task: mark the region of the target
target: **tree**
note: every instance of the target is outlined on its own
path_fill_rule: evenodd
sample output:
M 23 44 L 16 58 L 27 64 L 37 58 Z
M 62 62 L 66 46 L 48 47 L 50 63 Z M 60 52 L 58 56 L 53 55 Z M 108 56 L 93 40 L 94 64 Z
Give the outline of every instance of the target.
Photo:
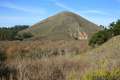
M 120 35 L 120 20 L 118 20 L 114 26 L 113 25 L 112 29 L 114 36 Z
M 120 35 L 120 20 L 119 20 L 115 22 L 112 22 L 109 26 L 109 28 L 104 28 L 104 30 L 98 32 L 93 35 L 90 40 L 89 43 L 90 46 L 94 47 L 102 44 L 111 38 L 115 36 Z
M 110 23 L 109 27 L 112 28 L 115 26 L 115 22 L 111 22 L 113 23 Z
M 16 25 L 16 26 L 8 28 L 7 27 L 3 27 L 3 29 L 1 26 L 0 31 L 0 40 L 11 40 L 9 41 L 14 40 L 16 40 L 16 36 L 18 32 L 29 27 L 28 25 Z M 27 36 L 28 38 L 28 35 Z
M 101 31 L 100 31 L 93 35 L 89 42 L 89 45 L 93 47 L 95 47 L 102 44 L 108 40 L 110 38 L 111 34 L 109 31 L 109 34 L 107 30 L 103 30 Z
M 33 36 L 30 32 L 23 32 L 25 33 L 20 33 L 16 35 L 16 39 L 21 40 L 25 39 L 30 38 Z

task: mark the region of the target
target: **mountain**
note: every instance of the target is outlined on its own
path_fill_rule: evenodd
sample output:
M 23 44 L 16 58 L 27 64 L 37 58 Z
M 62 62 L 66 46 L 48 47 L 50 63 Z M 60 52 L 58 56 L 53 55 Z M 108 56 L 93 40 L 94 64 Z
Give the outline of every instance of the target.
M 33 26 L 29 28 L 18 33 L 20 33 L 29 32 L 33 34 L 34 36 L 35 37 L 31 39 L 46 39 L 50 40 L 51 39 L 56 40 L 61 39 L 59 40 L 64 40 L 68 39 L 66 40 L 75 39 L 87 39 L 94 33 L 99 30 L 100 30 L 100 27 L 99 27 L 95 24 L 91 22 L 76 14 L 71 12 L 66 11 L 59 13 L 44 20 L 33 25 L 31 25 Z
M 44 20 L 40 22 L 35 24 L 29 28 L 26 29 L 19 32 L 18 34 L 22 34 L 26 32 L 31 33 L 32 33 L 33 37 L 29 39 L 22 41 L 12 41 L 0 42 L 0 49 L 2 49 L 5 53 L 11 55 L 9 56 L 19 55 L 21 55 L 20 56 L 24 54 L 26 56 L 37 55 L 38 57 L 42 55 L 46 56 L 59 55 L 65 55 L 67 54 L 72 55 L 82 53 L 87 51 L 91 48 L 88 45 L 88 40 L 91 35 L 92 37 L 92 34 L 100 30 L 100 27 L 99 27 L 95 24 L 89 21 L 74 13 L 70 12 L 61 12 Z

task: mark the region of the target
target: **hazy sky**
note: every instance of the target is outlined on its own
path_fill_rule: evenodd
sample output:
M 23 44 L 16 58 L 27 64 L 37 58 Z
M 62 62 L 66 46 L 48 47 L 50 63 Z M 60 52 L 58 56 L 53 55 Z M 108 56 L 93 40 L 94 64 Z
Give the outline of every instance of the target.
M 0 26 L 12 26 L 18 24 L 26 24 L 31 25 L 43 19 L 47 18 L 47 17 L 55 14 L 62 11 L 71 11 L 77 13 L 82 16 L 91 21 L 99 25 L 101 24 L 104 25 L 108 25 L 109 23 L 118 19 L 120 19 L 120 0 L 0 0 Z

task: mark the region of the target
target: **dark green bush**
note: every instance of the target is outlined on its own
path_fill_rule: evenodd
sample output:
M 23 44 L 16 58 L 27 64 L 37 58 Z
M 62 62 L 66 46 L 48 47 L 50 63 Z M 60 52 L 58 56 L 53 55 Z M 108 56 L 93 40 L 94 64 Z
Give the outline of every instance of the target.
M 25 39 L 30 38 L 33 36 L 30 32 L 23 32 L 25 33 L 20 33 L 16 35 L 16 39 L 21 40 Z
M 104 43 L 110 39 L 111 38 L 115 36 L 120 35 L 120 20 L 116 21 L 118 22 L 113 22 L 110 24 L 108 29 L 106 28 L 104 28 L 104 30 L 98 32 L 93 35 L 89 41 L 89 45 L 93 47 L 99 46 L 100 45 Z
M 120 35 L 120 20 L 119 20 L 115 23 L 113 23 L 115 24 L 111 26 L 111 30 L 113 31 L 114 36 Z
M 107 33 L 109 32 L 106 30 L 102 30 L 104 31 L 100 31 L 93 35 L 89 42 L 89 45 L 93 47 L 100 45 L 107 41 L 110 37 L 111 33 Z

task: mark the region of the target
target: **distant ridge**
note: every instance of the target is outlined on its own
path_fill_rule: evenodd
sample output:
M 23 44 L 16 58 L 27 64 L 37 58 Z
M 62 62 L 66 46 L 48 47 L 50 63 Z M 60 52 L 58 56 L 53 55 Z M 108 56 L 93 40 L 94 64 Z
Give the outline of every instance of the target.
M 35 36 L 31 39 L 45 39 L 60 40 L 69 40 L 67 39 L 71 40 L 74 39 L 78 40 L 85 39 L 89 39 L 89 36 L 90 38 L 92 34 L 100 30 L 100 27 L 99 27 L 95 24 L 91 22 L 76 14 L 68 11 L 65 11 L 61 12 L 44 20 L 35 24 L 31 27 L 27 29 L 20 32 L 21 33 L 25 32 L 29 32 L 33 34 Z M 83 33 L 83 35 L 80 34 Z

